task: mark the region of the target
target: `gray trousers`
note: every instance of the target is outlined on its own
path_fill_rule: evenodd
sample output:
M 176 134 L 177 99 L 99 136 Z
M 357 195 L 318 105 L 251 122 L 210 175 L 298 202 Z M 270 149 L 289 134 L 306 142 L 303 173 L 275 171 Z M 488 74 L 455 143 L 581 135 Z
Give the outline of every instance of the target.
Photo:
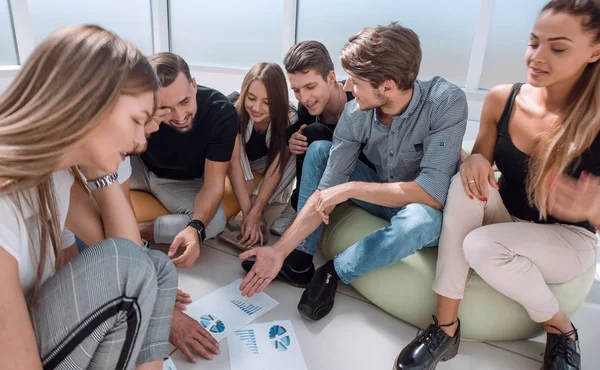
M 182 231 L 192 219 L 194 211 L 195 199 L 203 184 L 203 179 L 185 180 L 179 180 L 160 178 L 148 170 L 140 157 L 131 157 L 132 170 L 131 183 L 131 189 L 145 191 L 155 196 L 172 214 L 158 217 L 155 221 L 154 228 L 154 239 L 156 243 L 170 244 L 178 233 Z M 214 217 L 206 226 L 206 235 L 207 239 L 213 238 L 224 230 L 226 223 L 225 213 L 222 205 L 220 205 Z
M 80 255 L 63 267 L 42 286 L 39 297 L 32 310 L 32 321 L 44 369 L 132 369 L 137 365 L 168 357 L 168 340 L 177 284 L 177 275 L 174 265 L 164 253 L 141 248 L 126 239 L 108 239 L 83 251 Z

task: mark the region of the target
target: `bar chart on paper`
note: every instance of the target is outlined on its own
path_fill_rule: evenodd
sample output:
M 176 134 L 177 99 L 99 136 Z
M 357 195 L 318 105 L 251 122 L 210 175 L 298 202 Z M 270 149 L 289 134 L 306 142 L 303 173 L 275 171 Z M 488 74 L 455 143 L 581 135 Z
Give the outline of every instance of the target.
M 308 370 L 295 332 L 291 321 L 286 320 L 246 325 L 243 329 L 235 331 L 235 335 L 228 338 L 228 346 L 230 358 L 230 370 Z
M 244 343 L 245 347 L 249 350 L 251 354 L 255 355 L 259 354 L 256 338 L 254 330 L 250 329 L 248 330 L 239 330 L 235 332 L 236 335 L 240 341 Z
M 231 303 L 233 304 L 241 310 L 248 315 L 252 315 L 257 312 L 261 310 L 262 310 L 263 307 L 258 305 L 251 304 L 247 304 L 249 303 L 238 300 L 232 300 Z

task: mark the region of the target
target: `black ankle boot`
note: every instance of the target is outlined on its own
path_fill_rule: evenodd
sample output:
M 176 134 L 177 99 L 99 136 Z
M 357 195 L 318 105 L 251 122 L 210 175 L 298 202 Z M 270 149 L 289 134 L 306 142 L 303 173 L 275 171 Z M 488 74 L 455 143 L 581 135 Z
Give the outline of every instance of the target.
M 333 261 L 328 261 L 327 263 L 316 270 L 313 278 L 303 293 L 297 307 L 300 314 L 307 319 L 314 321 L 318 321 L 327 315 L 333 309 L 336 290 L 338 284 L 339 278 L 333 266 Z
M 457 321 L 446 325 L 439 325 L 437 318 L 432 315 L 434 323 L 404 348 L 398 356 L 394 365 L 394 370 L 434 370 L 439 361 L 446 361 L 456 356 L 460 342 L 460 322 L 457 318 Z M 448 336 L 441 328 L 454 325 L 458 321 L 457 331 L 453 337 Z
M 561 332 L 561 334 L 547 333 L 547 339 L 542 370 L 579 370 L 581 367 L 580 350 L 578 334 L 575 328 L 571 331 L 564 333 L 552 325 L 551 327 Z M 574 340 L 570 337 L 575 334 L 576 339 Z

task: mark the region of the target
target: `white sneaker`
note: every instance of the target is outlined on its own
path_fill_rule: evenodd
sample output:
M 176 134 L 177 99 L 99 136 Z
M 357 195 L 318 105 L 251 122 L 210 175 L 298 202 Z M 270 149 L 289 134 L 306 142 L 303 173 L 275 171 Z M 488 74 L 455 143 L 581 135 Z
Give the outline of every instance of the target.
M 280 236 L 291 226 L 294 221 L 296 217 L 297 213 L 292 206 L 288 203 L 280 215 L 273 223 L 270 230 L 271 233 Z

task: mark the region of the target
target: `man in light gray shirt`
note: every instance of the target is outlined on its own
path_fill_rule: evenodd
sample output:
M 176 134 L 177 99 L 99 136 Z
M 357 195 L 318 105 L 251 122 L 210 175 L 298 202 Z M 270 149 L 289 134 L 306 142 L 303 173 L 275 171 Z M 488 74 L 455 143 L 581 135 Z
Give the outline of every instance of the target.
M 298 306 L 300 313 L 311 320 L 319 320 L 332 310 L 338 280 L 348 283 L 367 272 L 393 263 L 425 247 L 437 246 L 442 224 L 442 211 L 452 176 L 458 171 L 462 142 L 467 120 L 467 98 L 460 88 L 437 76 L 428 82 L 416 80 L 421 60 L 421 51 L 417 34 L 393 22 L 390 26 L 367 28 L 351 38 L 341 52 L 342 65 L 349 77 L 345 85 L 346 91 L 351 91 L 357 99 L 347 103 L 334 132 L 333 142 L 318 141 L 310 145 L 306 155 L 299 197 L 300 213 L 293 224 L 275 245 L 252 250 L 242 254 L 241 259 L 256 256 L 256 262 L 244 261 L 241 265 L 249 272 L 239 288 L 245 296 L 262 291 L 275 277 L 289 284 L 306 288 Z M 312 260 L 323 228 L 335 206 L 347 200 L 352 201 L 369 212 L 390 222 L 389 226 L 375 231 L 356 243 L 315 271 Z M 375 167 L 376 172 L 357 160 L 363 145 L 363 153 Z

